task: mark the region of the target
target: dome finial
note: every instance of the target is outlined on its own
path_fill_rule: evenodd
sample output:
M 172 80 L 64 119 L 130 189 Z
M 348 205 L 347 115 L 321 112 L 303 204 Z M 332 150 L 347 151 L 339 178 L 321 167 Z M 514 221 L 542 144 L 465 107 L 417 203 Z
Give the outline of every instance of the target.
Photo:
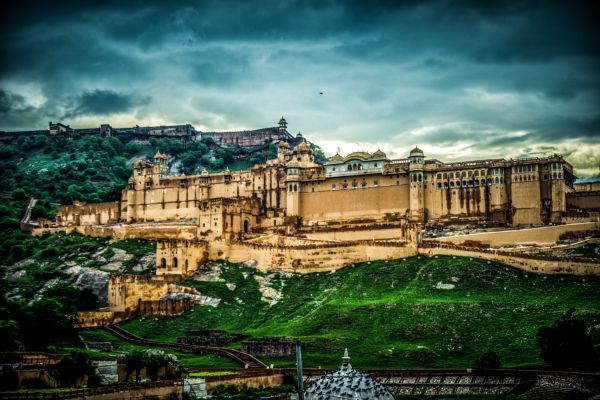
M 343 367 L 348 367 L 350 366 L 349 361 L 350 363 L 350 358 L 348 353 L 348 349 L 346 348 L 345 347 L 344 354 L 344 355 L 342 359 L 343 361 Z

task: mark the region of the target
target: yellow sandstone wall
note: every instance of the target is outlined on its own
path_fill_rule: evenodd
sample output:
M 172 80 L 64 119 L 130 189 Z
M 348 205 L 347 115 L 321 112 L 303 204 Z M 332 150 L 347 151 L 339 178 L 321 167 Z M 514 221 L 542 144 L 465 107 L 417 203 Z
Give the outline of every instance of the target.
M 62 226 L 94 225 L 107 224 L 114 224 L 120 219 L 120 211 L 119 202 L 90 203 L 92 204 L 76 202 L 72 205 L 65 205 L 59 206 L 57 216 L 57 225 Z
M 600 275 L 600 263 L 576 261 L 576 259 L 564 260 L 547 260 L 504 255 L 487 252 L 445 248 L 419 248 L 418 253 L 426 256 L 445 255 L 449 255 L 478 258 L 497 261 L 504 263 L 523 270 L 535 273 L 554 274 L 589 275 Z
M 153 276 L 118 274 L 114 273 L 110 275 L 108 283 L 108 303 L 111 311 L 116 312 L 132 312 L 136 310 L 142 300 L 157 300 L 167 294 L 169 279 L 159 279 Z
M 600 211 L 600 190 L 595 191 L 587 192 L 573 192 L 566 195 L 567 208 L 571 209 L 574 208 L 582 210 L 591 210 Z
M 243 244 L 239 243 L 227 243 L 223 241 L 211 241 L 208 248 L 208 258 L 212 260 L 221 259 L 226 259 L 232 262 L 238 263 L 253 259 L 257 261 L 257 268 L 262 270 L 273 269 L 279 269 L 284 271 L 304 273 L 335 270 L 349 264 L 362 261 L 393 259 L 406 257 L 416 254 L 416 248 L 399 243 L 342 243 L 330 246 L 282 247 Z
M 549 226 L 526 229 L 491 232 L 452 236 L 437 238 L 436 240 L 442 242 L 448 242 L 456 244 L 460 244 L 467 240 L 478 241 L 493 247 L 528 243 L 542 245 L 552 244 L 556 242 L 561 234 L 570 231 L 575 231 L 598 230 L 600 225 L 596 222 L 586 222 L 566 225 Z

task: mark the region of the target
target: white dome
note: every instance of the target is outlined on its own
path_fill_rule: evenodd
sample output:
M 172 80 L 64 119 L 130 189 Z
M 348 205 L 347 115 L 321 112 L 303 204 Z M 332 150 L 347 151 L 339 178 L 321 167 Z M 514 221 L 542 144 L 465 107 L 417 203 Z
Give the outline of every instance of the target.
M 350 358 L 346 349 L 344 354 L 342 367 L 338 370 L 332 373 L 327 373 L 318 378 L 305 392 L 305 400 L 312 400 L 357 399 L 366 400 L 393 400 L 394 398 L 388 390 L 375 379 L 363 372 L 353 369 L 349 363 Z

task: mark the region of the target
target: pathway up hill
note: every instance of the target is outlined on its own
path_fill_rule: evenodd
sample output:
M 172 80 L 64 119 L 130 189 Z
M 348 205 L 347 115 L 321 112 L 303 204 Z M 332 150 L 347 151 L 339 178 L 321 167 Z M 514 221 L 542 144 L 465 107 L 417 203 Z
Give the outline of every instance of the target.
M 141 337 L 172 342 L 192 329 L 219 329 L 248 335 L 255 338 L 267 336 L 286 336 L 299 338 L 305 343 L 304 362 L 305 367 L 333 367 L 337 366 L 340 349 L 352 348 L 356 363 L 364 368 L 469 368 L 484 351 L 496 351 L 504 368 L 542 367 L 535 336 L 540 326 L 549 325 L 572 307 L 577 309 L 575 317 L 587 322 L 596 346 L 600 345 L 600 277 L 532 274 L 494 261 L 448 256 L 416 257 L 390 261 L 367 262 L 349 266 L 330 273 L 287 275 L 276 272 L 267 273 L 234 264 L 214 263 L 211 281 L 188 280 L 185 284 L 196 288 L 206 295 L 222 299 L 217 307 L 201 306 L 180 316 L 138 319 L 127 322 L 122 327 Z M 262 360 L 277 366 L 293 366 L 293 359 Z

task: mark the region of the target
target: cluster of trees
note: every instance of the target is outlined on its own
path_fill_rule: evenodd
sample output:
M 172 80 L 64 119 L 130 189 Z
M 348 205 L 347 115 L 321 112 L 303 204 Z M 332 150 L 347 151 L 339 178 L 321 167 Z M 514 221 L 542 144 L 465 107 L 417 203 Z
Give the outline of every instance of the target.
M 46 207 L 50 202 L 71 203 L 74 199 L 94 202 L 118 199 L 121 191 L 131 174 L 124 151 L 124 144 L 119 138 L 111 137 L 86 136 L 81 138 L 52 137 L 40 136 L 19 138 L 14 144 L 0 146 L 0 166 L 3 170 L 0 180 L 0 185 L 6 192 L 21 188 L 27 196 L 34 196 L 42 201 L 42 206 Z
M 600 367 L 599 360 L 585 322 L 574 318 L 575 309 L 572 308 L 550 326 L 541 326 L 536 335 L 537 344 L 541 351 L 540 358 L 549 366 L 557 370 L 596 370 Z M 476 370 L 486 370 L 497 369 L 501 367 L 501 360 L 497 353 L 490 351 L 486 351 L 475 362 L 474 366 Z
M 28 351 L 39 350 L 47 350 L 49 345 L 58 346 L 79 341 L 74 325 L 76 321 L 78 311 L 97 309 L 100 305 L 98 298 L 88 289 L 81 290 L 68 283 L 62 283 L 46 291 L 43 298 L 39 300 L 28 302 L 24 300 L 10 301 L 5 299 L 7 285 L 6 281 L 0 281 L 0 351 L 16 351 L 23 345 Z
M 133 350 L 126 354 L 125 359 L 125 364 L 127 373 L 126 380 L 128 380 L 132 374 L 135 374 L 135 381 L 139 381 L 141 370 L 145 368 L 146 374 L 151 381 L 156 381 L 159 377 L 159 373 L 160 369 L 170 367 L 173 371 L 172 375 L 166 374 L 165 378 L 174 378 L 180 375 L 181 373 L 177 363 L 177 358 L 172 354 L 166 353 L 161 350 L 151 349 L 142 351 L 138 350 Z

